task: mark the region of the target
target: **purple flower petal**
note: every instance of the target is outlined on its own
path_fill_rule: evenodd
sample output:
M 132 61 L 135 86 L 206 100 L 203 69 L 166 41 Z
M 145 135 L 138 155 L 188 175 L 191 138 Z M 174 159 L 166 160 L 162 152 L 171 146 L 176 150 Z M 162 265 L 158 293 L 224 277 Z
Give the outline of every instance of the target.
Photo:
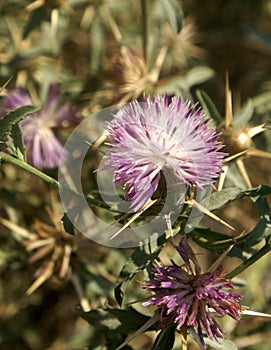
M 243 307 L 238 303 L 242 298 L 240 294 L 228 291 L 234 287 L 231 282 L 225 278 L 221 277 L 222 271 L 221 267 L 214 272 L 200 273 L 199 264 L 194 253 L 183 236 L 181 240 L 180 245 L 175 247 L 183 258 L 185 263 L 184 267 L 175 264 L 172 266 L 154 266 L 154 278 L 141 287 L 154 293 L 149 299 L 142 304 L 144 306 L 155 305 L 160 312 L 161 322 L 160 328 L 165 328 L 172 324 L 176 324 L 176 329 L 180 330 L 185 325 L 195 328 L 198 333 L 199 338 L 204 348 L 205 346 L 203 335 L 204 328 L 209 338 L 218 341 L 219 337 L 223 337 L 223 333 L 215 319 L 215 315 L 209 310 L 212 309 L 217 313 L 218 317 L 222 317 L 228 315 L 238 321 Z M 225 286 L 227 290 L 222 290 Z

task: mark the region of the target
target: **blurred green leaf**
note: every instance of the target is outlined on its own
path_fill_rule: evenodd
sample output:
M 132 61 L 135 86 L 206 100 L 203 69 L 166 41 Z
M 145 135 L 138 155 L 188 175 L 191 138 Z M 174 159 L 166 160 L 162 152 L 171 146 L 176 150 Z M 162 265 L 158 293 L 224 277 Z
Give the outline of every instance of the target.
M 256 96 L 251 100 L 255 109 L 256 112 L 260 114 L 262 114 L 269 113 L 271 109 L 271 94 L 270 90 L 267 91 L 262 93 Z
M 90 34 L 91 44 L 91 54 L 90 67 L 93 72 L 98 72 L 100 71 L 101 63 L 101 58 L 104 51 L 104 43 L 105 39 L 104 34 L 104 30 L 101 16 L 100 15 L 96 15 L 93 20 L 91 26 Z
M 0 119 L 0 142 L 3 142 L 5 137 L 9 134 L 13 126 L 29 115 L 39 110 L 39 107 L 28 105 L 24 106 L 23 106 L 11 111 Z
M 182 28 L 183 16 L 183 12 L 181 7 L 178 1 L 176 0 L 160 0 L 160 2 L 164 10 L 172 30 L 175 34 L 179 33 L 180 32 Z
M 116 285 L 115 290 L 115 296 L 120 306 L 122 305 L 123 297 L 129 281 L 133 278 L 135 274 L 144 269 L 151 264 L 153 260 L 157 258 L 164 245 L 167 241 L 166 234 L 162 235 L 155 240 L 153 240 L 148 244 L 137 247 L 134 251 L 131 256 L 123 267 L 119 275 L 119 279 Z
M 6 143 L 7 149 L 9 153 L 10 154 L 19 159 L 23 161 L 26 161 L 26 150 L 24 142 L 21 127 L 17 122 L 11 129 L 10 135 L 8 136 L 8 140 Z
M 175 327 L 169 327 L 164 330 L 160 331 L 158 335 L 155 340 L 155 342 L 152 347 L 151 350 L 170 350 L 173 348 L 175 340 Z
M 23 39 L 25 39 L 35 28 L 39 27 L 42 22 L 50 19 L 50 17 L 46 12 L 45 8 L 42 6 L 38 8 L 31 12 L 31 14 L 25 26 L 23 33 Z
M 253 103 L 252 103 L 250 99 L 246 104 L 239 112 L 234 115 L 233 121 L 234 125 L 237 130 L 242 128 L 249 122 L 253 115 L 254 111 Z
M 149 317 L 142 314 L 138 312 L 130 306 L 127 310 L 117 309 L 109 309 L 111 308 L 103 309 L 98 309 L 92 310 L 88 312 L 84 312 L 79 306 L 78 310 L 81 316 L 91 325 L 95 328 L 99 329 L 106 332 L 113 332 L 125 334 L 136 331 L 148 321 Z
M 191 87 L 205 82 L 210 79 L 214 76 L 214 72 L 211 68 L 204 66 L 199 66 L 189 70 L 186 74 L 180 73 L 161 80 L 159 81 L 159 85 L 157 89 L 157 93 L 162 93 L 166 92 L 169 94 L 180 94 L 181 91 L 189 91 Z
M 217 125 L 218 126 L 220 126 L 222 124 L 223 120 L 222 116 L 221 116 L 212 100 L 211 99 L 207 94 L 205 91 L 198 89 L 196 92 L 197 97 L 199 101 L 207 116 L 209 116 L 216 121 Z

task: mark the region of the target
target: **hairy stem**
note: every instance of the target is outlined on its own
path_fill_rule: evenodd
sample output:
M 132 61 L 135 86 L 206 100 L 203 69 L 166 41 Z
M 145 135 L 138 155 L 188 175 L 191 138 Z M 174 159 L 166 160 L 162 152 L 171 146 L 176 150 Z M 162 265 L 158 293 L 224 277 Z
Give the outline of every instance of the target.
M 59 185 L 58 181 L 47 175 L 25 162 L 10 155 L 3 152 L 0 152 L 0 163 L 2 160 L 13 164 L 25 170 L 38 177 L 49 184 L 53 186 L 58 188 L 60 186 Z

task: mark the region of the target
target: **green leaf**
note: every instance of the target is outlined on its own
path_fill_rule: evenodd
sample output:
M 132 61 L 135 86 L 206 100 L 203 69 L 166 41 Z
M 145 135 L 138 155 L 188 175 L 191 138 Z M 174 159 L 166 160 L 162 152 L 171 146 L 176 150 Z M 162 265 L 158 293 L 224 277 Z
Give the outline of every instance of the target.
M 0 142 L 3 142 L 5 137 L 10 133 L 13 126 L 29 115 L 39 110 L 39 107 L 28 105 L 24 106 L 23 106 L 11 111 L 0 119 Z
M 183 17 L 184 17 L 182 9 L 178 1 L 176 0 L 160 0 L 160 2 L 164 10 L 170 25 L 173 32 L 174 33 L 176 34 L 180 32 L 182 28 Z
M 131 256 L 123 267 L 120 273 L 118 282 L 115 288 L 115 296 L 120 306 L 122 305 L 123 297 L 129 281 L 133 278 L 135 274 L 144 269 L 151 264 L 153 260 L 157 258 L 162 248 L 169 238 L 170 237 L 166 238 L 166 234 L 163 235 L 152 241 L 148 244 L 136 248 Z
M 175 327 L 169 327 L 164 330 L 160 331 L 158 335 L 155 340 L 155 342 L 151 349 L 152 350 L 170 350 L 173 348 L 175 340 Z
M 90 67 L 93 72 L 99 72 L 101 64 L 101 58 L 104 51 L 105 40 L 103 26 L 100 15 L 96 15 L 93 20 L 92 23 L 90 33 L 92 49 L 91 52 L 91 57 L 90 61 L 91 67 Z
M 209 116 L 216 121 L 217 125 L 218 126 L 219 126 L 223 123 L 223 119 L 219 112 L 218 111 L 215 105 L 211 99 L 207 94 L 205 91 L 198 89 L 196 92 L 197 97 L 199 101 L 207 116 Z
M 92 310 L 88 312 L 84 312 L 79 306 L 78 310 L 81 316 L 91 325 L 95 328 L 101 330 L 105 332 L 110 332 L 126 334 L 136 331 L 147 322 L 150 318 L 138 312 L 131 307 L 126 310 L 118 309 L 109 309 L 111 308 L 103 309 L 98 309 Z
M 254 107 L 250 99 L 245 106 L 245 107 L 240 110 L 239 112 L 234 115 L 233 122 L 236 129 L 240 129 L 242 128 L 249 122 L 253 115 L 254 111 Z
M 271 194 L 271 187 L 265 185 L 261 185 L 257 187 L 247 190 L 243 190 L 239 188 L 233 187 L 226 188 L 219 191 L 215 192 L 211 195 L 210 200 L 208 204 L 208 210 L 212 211 L 213 210 L 223 207 L 231 202 L 235 201 L 247 196 L 252 198 L 261 213 L 269 210 L 269 206 L 261 200 L 256 197 L 262 196 Z
M 236 200 L 242 196 L 242 190 L 238 188 L 234 187 L 228 187 L 230 188 L 223 189 L 220 191 L 215 192 L 211 195 L 210 200 L 208 204 L 208 210 L 212 211 L 213 210 L 224 207 L 226 205 L 231 202 Z
M 236 347 L 235 343 L 230 340 L 224 338 L 219 338 L 219 342 L 217 342 L 208 338 L 204 338 L 204 340 L 205 344 L 209 346 L 213 349 L 218 350 L 238 350 L 237 345 Z
M 220 350 L 238 350 L 237 346 L 231 341 L 224 338 L 219 338 L 218 341 L 212 340 L 205 334 L 203 336 L 204 342 L 208 347 L 209 345 L 211 349 Z M 190 333 L 191 335 L 194 339 L 200 346 L 202 349 L 202 345 L 198 335 L 192 328 Z
M 166 92 L 169 94 L 180 94 L 180 91 L 186 91 L 184 92 L 190 91 L 191 87 L 202 83 L 210 79 L 214 76 L 214 72 L 211 68 L 204 66 L 201 66 L 190 69 L 185 75 L 182 73 L 180 73 L 161 80 L 159 82 L 160 86 L 156 89 L 158 93 L 162 93 Z
M 237 257 L 244 261 L 248 259 L 251 255 L 251 249 L 245 250 L 243 247 L 243 241 L 245 241 L 246 237 L 239 237 L 237 240 L 235 237 L 231 238 L 224 234 L 207 229 L 203 228 L 196 228 L 189 234 L 196 243 L 200 246 L 210 251 L 214 254 L 220 255 L 224 252 L 226 248 L 227 248 L 233 244 L 235 244 L 227 255 L 231 257 Z M 236 243 L 241 242 L 238 244 Z
M 252 197 L 261 196 L 270 195 L 271 193 L 271 187 L 267 185 L 260 185 L 254 188 L 243 191 L 244 195 Z
M 11 129 L 10 135 L 8 136 L 8 140 L 6 143 L 7 149 L 9 153 L 10 154 L 15 157 L 23 161 L 26 161 L 26 150 L 24 142 L 21 127 L 17 122 Z
M 50 17 L 46 12 L 45 8 L 42 6 L 31 12 L 31 14 L 27 22 L 23 32 L 23 39 L 25 39 L 31 31 L 32 32 L 35 28 L 39 27 L 42 22 L 50 19 Z
M 252 231 L 250 232 L 248 237 L 244 243 L 244 249 L 246 249 L 258 243 L 264 238 L 271 236 L 271 220 L 270 216 L 268 217 L 264 217 L 260 219 Z

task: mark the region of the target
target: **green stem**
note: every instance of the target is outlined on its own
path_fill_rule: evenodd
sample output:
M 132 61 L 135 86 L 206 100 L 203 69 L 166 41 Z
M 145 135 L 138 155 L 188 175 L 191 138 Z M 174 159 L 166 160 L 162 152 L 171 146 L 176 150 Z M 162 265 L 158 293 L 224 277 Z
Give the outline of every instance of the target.
M 37 169 L 33 167 L 27 163 L 10 155 L 3 152 L 0 152 L 0 162 L 3 160 L 13 164 L 25 170 L 38 177 L 49 184 L 53 186 L 58 188 L 60 186 L 59 185 L 58 181 L 45 174 Z
M 247 260 L 232 271 L 225 276 L 226 278 L 230 279 L 236 276 L 245 270 L 265 255 L 270 252 L 271 249 L 270 242 L 267 241 L 265 245 L 256 253 Z
M 142 21 L 142 31 L 143 49 L 143 53 L 146 64 L 148 60 L 147 54 L 148 36 L 147 16 L 147 0 L 141 0 Z
M 36 176 L 50 185 L 54 186 L 56 188 L 63 188 L 59 182 L 53 178 L 45 174 L 27 163 L 8 154 L 3 152 L 0 152 L 0 164 L 2 160 L 13 164 L 23 169 Z M 103 208 L 108 210 L 109 206 L 105 203 L 94 198 L 90 195 L 88 195 L 84 197 L 88 203 L 94 207 Z M 84 195 L 82 194 L 81 194 L 76 191 L 66 187 L 64 189 L 74 195 L 81 197 Z

